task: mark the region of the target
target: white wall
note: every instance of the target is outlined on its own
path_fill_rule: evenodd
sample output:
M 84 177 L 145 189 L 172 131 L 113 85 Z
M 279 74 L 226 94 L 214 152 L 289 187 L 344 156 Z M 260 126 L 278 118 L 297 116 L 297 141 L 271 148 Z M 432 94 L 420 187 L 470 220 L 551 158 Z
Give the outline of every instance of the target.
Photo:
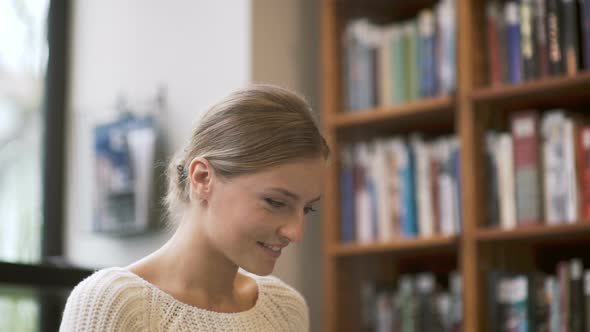
M 93 169 L 92 160 L 92 123 L 111 111 L 117 95 L 121 92 L 137 102 L 153 97 L 159 83 L 167 84 L 169 107 L 164 122 L 167 145 L 175 149 L 189 136 L 192 124 L 198 113 L 233 89 L 247 85 L 250 80 L 250 1 L 132 0 L 80 0 L 73 2 L 71 29 L 70 81 L 68 106 L 69 116 L 68 176 L 67 191 L 66 249 L 67 257 L 72 263 L 91 268 L 115 265 L 127 265 L 159 247 L 168 238 L 168 234 L 161 233 L 142 237 L 116 239 L 92 234 L 87 231 L 91 218 Z

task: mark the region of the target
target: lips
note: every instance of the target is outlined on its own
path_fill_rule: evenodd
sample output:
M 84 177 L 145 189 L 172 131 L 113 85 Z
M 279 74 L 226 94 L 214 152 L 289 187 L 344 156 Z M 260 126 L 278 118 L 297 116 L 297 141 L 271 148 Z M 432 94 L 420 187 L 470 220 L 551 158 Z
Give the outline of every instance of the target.
M 257 242 L 258 246 L 264 251 L 272 257 L 275 258 L 279 257 L 281 254 L 282 248 L 285 246 L 276 246 L 261 242 Z

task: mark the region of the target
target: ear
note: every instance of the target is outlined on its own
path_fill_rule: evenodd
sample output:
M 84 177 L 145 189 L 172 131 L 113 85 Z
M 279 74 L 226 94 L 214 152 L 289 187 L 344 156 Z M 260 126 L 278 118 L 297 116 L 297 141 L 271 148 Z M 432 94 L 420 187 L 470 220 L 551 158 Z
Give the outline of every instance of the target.
M 201 157 L 197 157 L 190 162 L 189 169 L 189 178 L 191 185 L 191 198 L 194 194 L 197 200 L 201 202 L 205 202 L 208 200 L 212 187 L 213 174 L 213 170 L 210 164 L 206 159 Z

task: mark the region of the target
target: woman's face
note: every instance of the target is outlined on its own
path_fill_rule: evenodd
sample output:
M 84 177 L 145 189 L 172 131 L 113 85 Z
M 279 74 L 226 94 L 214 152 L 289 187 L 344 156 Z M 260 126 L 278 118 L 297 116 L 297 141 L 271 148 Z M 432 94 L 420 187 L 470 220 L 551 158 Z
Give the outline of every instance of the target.
M 215 180 L 208 200 L 206 232 L 212 244 L 230 260 L 247 271 L 260 275 L 266 275 L 271 273 L 282 249 L 290 243 L 302 240 L 307 216 L 317 209 L 323 184 L 326 163 L 323 158 L 315 158 L 290 162 L 269 168 L 257 173 L 240 176 L 225 181 Z

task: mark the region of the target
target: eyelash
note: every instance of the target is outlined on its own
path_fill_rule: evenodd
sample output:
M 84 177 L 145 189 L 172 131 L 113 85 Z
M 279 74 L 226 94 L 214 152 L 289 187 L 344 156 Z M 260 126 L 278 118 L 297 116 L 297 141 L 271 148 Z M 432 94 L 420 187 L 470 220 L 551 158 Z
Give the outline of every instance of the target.
M 268 198 L 265 199 L 265 200 L 271 207 L 276 208 L 281 208 L 286 206 L 286 204 L 282 202 L 276 201 L 272 199 Z M 312 207 L 305 207 L 304 210 L 304 214 L 307 214 L 311 212 L 315 212 L 317 210 Z

